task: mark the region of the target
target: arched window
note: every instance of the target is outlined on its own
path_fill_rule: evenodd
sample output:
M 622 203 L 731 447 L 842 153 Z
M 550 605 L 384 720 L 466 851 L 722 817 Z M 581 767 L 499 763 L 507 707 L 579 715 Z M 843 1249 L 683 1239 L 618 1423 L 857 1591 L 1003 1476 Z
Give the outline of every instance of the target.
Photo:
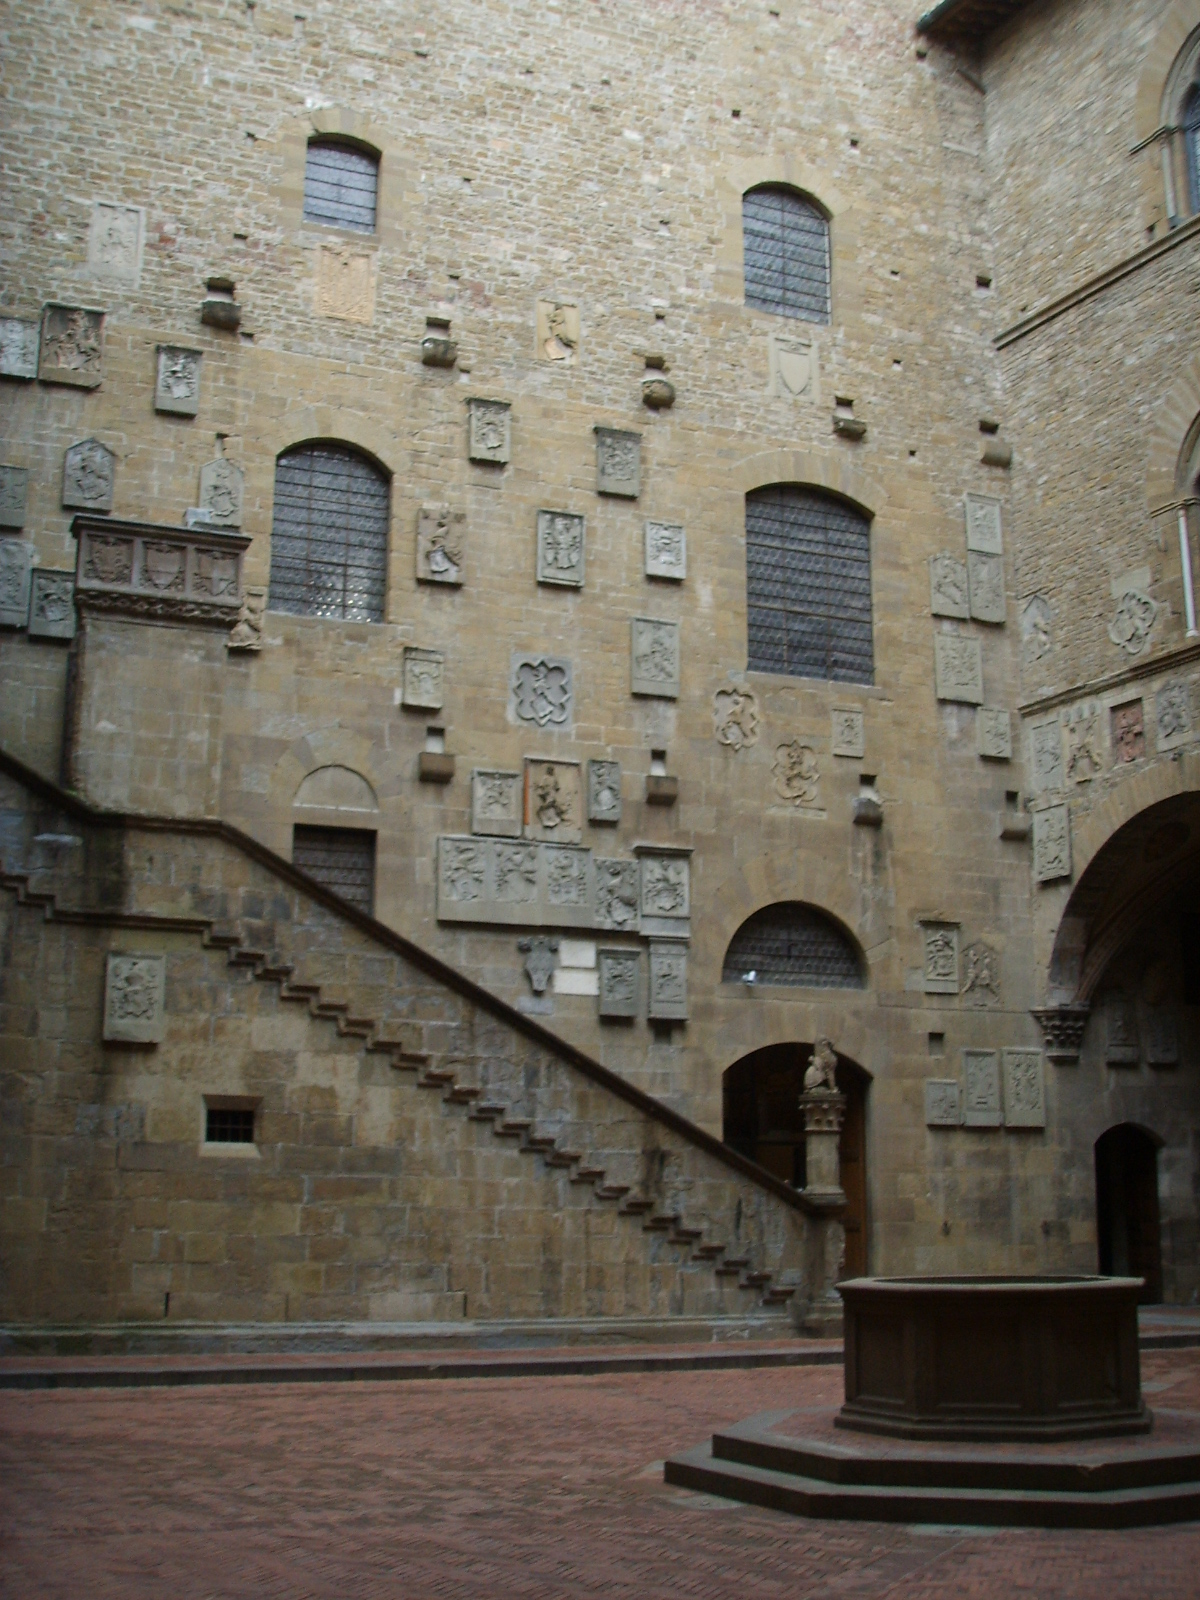
M 1193 82 L 1184 104 L 1182 123 L 1188 178 L 1190 209 L 1193 214 L 1200 213 L 1200 83 Z
M 300 445 L 277 458 L 270 577 L 270 607 L 276 611 L 354 621 L 383 621 L 389 520 L 389 478 L 357 451 L 330 442 Z
M 728 947 L 723 967 L 722 982 L 744 982 L 752 973 L 755 984 L 820 988 L 862 988 L 864 983 L 861 959 L 852 941 L 830 917 L 813 907 L 797 902 L 781 902 L 760 910 L 742 924 Z
M 1163 168 L 1168 210 L 1172 224 L 1190 215 L 1200 214 L 1200 29 L 1195 29 L 1176 56 L 1166 80 L 1160 111 Z
M 743 198 L 743 242 L 745 305 L 755 309 L 826 324 L 831 320 L 829 223 L 823 212 L 810 200 L 789 188 L 763 187 L 748 191 Z
M 873 667 L 869 534 L 868 517 L 848 503 L 811 487 L 783 484 L 752 491 L 746 498 L 748 669 L 835 681 L 872 683 Z
M 303 213 L 304 221 L 367 232 L 375 231 L 379 159 L 377 154 L 362 146 L 338 139 L 317 138 L 309 141 L 307 148 Z

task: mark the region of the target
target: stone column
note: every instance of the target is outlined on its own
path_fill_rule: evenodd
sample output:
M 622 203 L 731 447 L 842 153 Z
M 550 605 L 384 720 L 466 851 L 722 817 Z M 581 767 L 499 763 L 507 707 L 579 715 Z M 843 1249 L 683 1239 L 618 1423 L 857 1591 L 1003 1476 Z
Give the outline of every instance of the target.
M 806 1146 L 806 1197 L 822 1210 L 810 1219 L 808 1259 L 806 1265 L 806 1293 L 793 1301 L 793 1318 L 800 1331 L 816 1337 L 840 1336 L 843 1324 L 842 1303 L 835 1286 L 844 1271 L 844 1229 L 840 1215 L 846 1199 L 840 1180 L 839 1138 L 846 1111 L 846 1097 L 836 1089 L 836 1053 L 828 1038 L 817 1040 L 804 1079 L 804 1091 L 798 1100 L 804 1123 Z
M 846 1108 L 846 1096 L 836 1091 L 817 1089 L 801 1094 L 799 1103 L 803 1115 L 806 1145 L 806 1194 L 823 1204 L 839 1207 L 846 1199 L 840 1183 L 839 1139 Z

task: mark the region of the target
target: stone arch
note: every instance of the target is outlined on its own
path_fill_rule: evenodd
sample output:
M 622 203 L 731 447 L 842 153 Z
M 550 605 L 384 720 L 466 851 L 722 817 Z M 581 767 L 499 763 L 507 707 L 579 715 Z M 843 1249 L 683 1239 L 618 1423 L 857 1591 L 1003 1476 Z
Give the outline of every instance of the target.
M 284 120 L 275 142 L 279 155 L 280 176 L 276 192 L 282 223 L 288 232 L 298 232 L 303 226 L 304 179 L 308 141 L 315 136 L 338 137 L 368 148 L 379 157 L 376 227 L 374 233 L 360 237 L 370 245 L 399 245 L 403 236 L 402 217 L 413 205 L 407 150 L 383 125 L 344 105 L 327 105 Z M 341 230 L 332 229 L 331 234 L 336 237 Z
M 284 845 L 283 832 L 291 827 L 297 798 L 306 780 L 323 770 L 345 769 L 368 788 L 378 811 L 383 812 L 395 798 L 404 794 L 404 784 L 398 756 L 373 744 L 368 738 L 339 724 L 316 729 L 296 739 L 277 760 L 270 774 L 264 814 L 279 820 L 280 838 L 267 842 L 277 849 Z
M 728 944 L 723 962 L 722 982 L 737 981 L 752 965 L 757 973 L 756 981 L 775 987 L 856 989 L 864 987 L 865 957 L 857 940 L 841 922 L 819 908 L 792 900 L 761 907 L 739 925 Z M 777 933 L 791 933 L 810 947 L 807 960 L 777 959 Z
M 313 807 L 372 813 L 378 810 L 378 801 L 373 787 L 362 774 L 349 767 L 336 764 L 330 764 L 314 769 L 302 779 L 293 798 L 293 807 Z
M 1175 0 L 1161 19 L 1157 32 L 1144 57 L 1135 95 L 1133 137 L 1131 141 L 1141 163 L 1144 226 L 1157 229 L 1167 222 L 1167 200 L 1164 173 L 1164 144 L 1167 109 L 1164 103 L 1177 57 L 1200 25 L 1200 0 Z
M 887 503 L 887 493 L 880 483 L 870 478 L 845 458 L 845 451 L 811 452 L 791 449 L 762 452 L 743 459 L 732 471 L 731 484 L 744 495 L 755 489 L 778 483 L 793 483 L 823 489 L 851 502 L 870 519 L 874 519 L 879 509 Z
M 1200 431 L 1200 355 L 1190 361 L 1155 411 L 1155 422 L 1151 433 L 1146 478 L 1147 503 L 1152 514 L 1177 503 L 1190 487 L 1186 480 L 1187 469 Z

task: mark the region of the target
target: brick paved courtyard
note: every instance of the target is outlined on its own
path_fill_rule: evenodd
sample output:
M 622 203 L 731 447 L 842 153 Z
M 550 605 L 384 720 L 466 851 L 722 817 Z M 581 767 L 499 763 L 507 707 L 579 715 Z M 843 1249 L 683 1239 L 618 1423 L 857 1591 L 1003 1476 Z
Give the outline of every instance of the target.
M 1192 1600 L 1200 1591 L 1200 1524 L 1106 1535 L 805 1522 L 667 1488 L 660 1482 L 663 1456 L 701 1441 L 714 1428 L 760 1410 L 835 1402 L 840 1394 L 840 1367 L 486 1380 L 0 1394 L 0 1593 L 15 1600 L 264 1597 L 467 1597 L 670 1596 L 905 1597 L 1141 1597 Z M 1144 1354 L 1143 1379 L 1152 1405 L 1200 1408 L 1200 1351 Z

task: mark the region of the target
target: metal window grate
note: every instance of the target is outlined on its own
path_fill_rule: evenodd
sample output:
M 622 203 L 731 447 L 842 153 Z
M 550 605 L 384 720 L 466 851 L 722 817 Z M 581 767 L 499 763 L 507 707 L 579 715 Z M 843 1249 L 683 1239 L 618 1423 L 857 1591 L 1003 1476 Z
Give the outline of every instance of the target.
M 1184 138 L 1190 196 L 1190 208 L 1193 214 L 1200 212 L 1200 83 L 1194 83 L 1190 89 L 1184 104 L 1183 115 Z
M 270 578 L 270 602 L 272 610 L 353 621 L 383 621 L 389 520 L 389 483 L 385 475 L 357 452 L 334 445 L 304 445 L 277 459 Z
M 788 189 L 766 188 L 749 191 L 743 198 L 744 293 L 747 307 L 826 324 L 831 321 L 829 225 L 826 219 L 814 204 Z
M 775 485 L 746 495 L 748 662 L 749 669 L 836 681 L 871 683 L 873 679 L 869 520 L 847 504 L 815 490 L 789 485 Z
M 255 1111 L 251 1108 L 206 1107 L 205 1141 L 211 1143 L 254 1143 Z
M 725 957 L 722 978 L 725 982 L 739 982 L 752 971 L 757 984 L 824 988 L 864 986 L 858 954 L 850 941 L 827 916 L 814 908 L 798 903 L 785 902 L 768 907 L 750 917 L 733 937 Z
M 293 831 L 293 864 L 362 911 L 372 915 L 375 857 L 375 833 L 367 830 L 341 829 L 296 825 Z
M 303 213 L 305 221 L 373 233 L 376 223 L 378 158 L 367 151 L 335 142 L 311 141 L 307 148 Z

